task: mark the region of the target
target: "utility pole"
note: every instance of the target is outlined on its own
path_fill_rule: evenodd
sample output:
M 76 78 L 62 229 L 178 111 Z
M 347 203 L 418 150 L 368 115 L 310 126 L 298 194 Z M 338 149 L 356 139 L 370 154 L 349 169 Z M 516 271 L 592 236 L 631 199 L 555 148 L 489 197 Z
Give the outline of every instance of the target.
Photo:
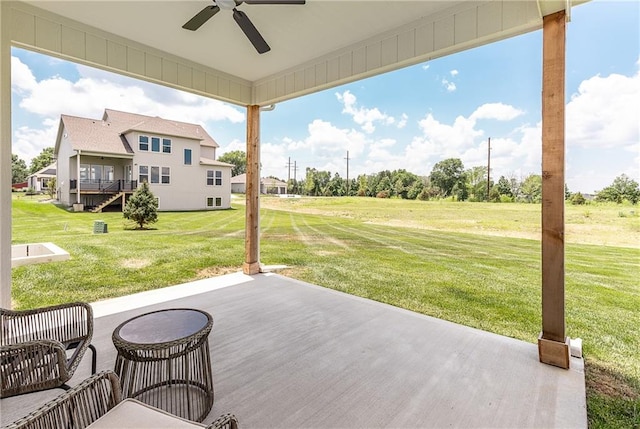
M 347 151 L 346 158 L 345 158 L 347 162 L 346 167 L 347 165 L 346 172 L 346 193 L 348 197 L 349 195 L 349 189 L 350 185 L 349 180 L 349 159 L 350 161 L 349 155 L 349 151 Z
M 291 161 L 290 156 L 286 165 L 288 169 L 288 178 L 287 182 L 288 184 L 291 178 Z
M 491 139 L 489 136 L 488 141 L 488 161 L 487 180 L 487 191 L 486 198 L 488 202 L 489 200 L 490 186 L 490 162 L 491 154 L 490 156 L 491 146 Z
M 294 181 L 298 180 L 296 179 L 297 173 L 296 175 L 298 167 L 297 166 L 297 161 L 294 161 L 294 169 L 293 167 L 294 173 Z

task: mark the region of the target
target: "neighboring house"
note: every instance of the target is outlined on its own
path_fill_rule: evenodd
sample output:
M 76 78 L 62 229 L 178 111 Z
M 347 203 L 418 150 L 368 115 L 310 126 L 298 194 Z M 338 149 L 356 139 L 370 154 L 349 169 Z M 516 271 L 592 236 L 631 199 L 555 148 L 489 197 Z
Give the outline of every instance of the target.
M 260 194 L 287 194 L 287 185 L 285 182 L 272 178 L 260 178 Z M 235 176 L 231 178 L 231 193 L 246 193 L 246 174 L 240 174 L 242 175 Z
M 106 109 L 101 120 L 61 115 L 60 123 L 54 153 L 58 163 L 57 180 L 61 203 L 68 205 L 79 204 L 98 212 L 108 204 L 124 205 L 126 198 L 134 192 L 140 182 L 147 181 L 158 202 L 158 209 L 162 211 L 220 209 L 230 208 L 230 179 L 233 165 L 216 161 L 216 150 L 219 146 L 200 125 Z
M 39 193 L 48 190 L 48 184 L 51 179 L 56 178 L 56 162 L 53 163 L 31 175 L 27 176 L 27 181 L 28 187 L 34 190 Z

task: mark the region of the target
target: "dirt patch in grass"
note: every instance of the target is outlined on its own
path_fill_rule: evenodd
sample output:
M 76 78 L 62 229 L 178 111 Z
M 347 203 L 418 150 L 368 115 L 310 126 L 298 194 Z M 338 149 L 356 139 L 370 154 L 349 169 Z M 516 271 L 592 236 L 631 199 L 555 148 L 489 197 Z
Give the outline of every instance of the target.
M 144 268 L 150 265 L 151 261 L 147 259 L 125 259 L 121 262 L 121 266 L 124 268 L 133 269 L 139 269 Z
M 592 391 L 607 397 L 615 399 L 622 399 L 634 401 L 640 399 L 640 386 L 634 386 L 620 374 L 615 371 L 597 363 L 585 361 L 586 386 L 588 390 Z
M 209 267 L 198 270 L 196 276 L 197 279 L 201 279 L 224 275 L 228 274 L 235 273 L 241 270 L 241 267 L 222 267 L 212 266 L 214 267 Z

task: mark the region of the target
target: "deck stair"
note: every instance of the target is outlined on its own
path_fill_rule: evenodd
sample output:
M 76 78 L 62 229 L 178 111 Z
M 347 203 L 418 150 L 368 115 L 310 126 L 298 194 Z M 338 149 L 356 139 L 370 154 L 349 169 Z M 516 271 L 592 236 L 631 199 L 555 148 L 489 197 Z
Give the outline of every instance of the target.
M 118 193 L 111 196 L 104 201 L 100 204 L 92 209 L 91 212 L 96 213 L 100 213 L 107 206 L 118 199 L 119 198 L 123 198 L 123 204 L 124 202 L 124 198 L 125 192 L 123 191 Z

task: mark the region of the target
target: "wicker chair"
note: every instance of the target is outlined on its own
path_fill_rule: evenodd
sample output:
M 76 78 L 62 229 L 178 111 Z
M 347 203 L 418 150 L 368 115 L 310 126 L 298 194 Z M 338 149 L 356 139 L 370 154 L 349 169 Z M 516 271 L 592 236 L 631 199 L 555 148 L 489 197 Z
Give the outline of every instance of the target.
M 93 315 L 91 305 L 84 303 L 71 303 L 36 309 L 19 311 L 0 309 L 0 398 L 58 387 L 68 389 L 66 383 L 73 375 L 88 347 L 92 352 L 92 375 L 96 370 L 96 349 L 90 344 L 93 333 Z
M 28 415 L 10 424 L 6 429 L 68 429 L 128 427 L 143 428 L 198 428 L 221 429 L 237 429 L 237 420 L 232 414 L 226 414 L 207 426 L 177 417 L 133 399 L 122 400 L 122 396 L 119 379 L 113 371 L 104 371 L 90 377 Z

